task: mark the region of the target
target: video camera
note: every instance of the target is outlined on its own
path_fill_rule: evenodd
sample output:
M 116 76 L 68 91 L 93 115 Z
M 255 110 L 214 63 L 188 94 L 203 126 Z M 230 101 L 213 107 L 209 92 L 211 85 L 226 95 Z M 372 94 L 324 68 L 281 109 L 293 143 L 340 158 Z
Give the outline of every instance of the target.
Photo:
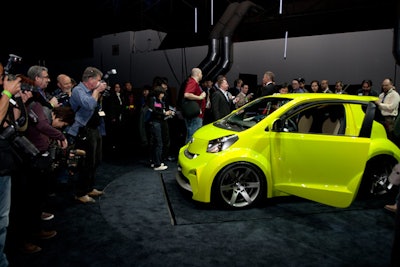
M 4 74 L 8 76 L 8 80 L 14 80 L 18 77 L 22 78 L 21 79 L 21 90 L 24 91 L 38 92 L 40 91 L 38 87 L 34 86 L 34 82 L 27 77 L 20 74 L 16 75 L 10 73 L 14 63 L 19 63 L 22 61 L 22 57 L 18 56 L 14 54 L 9 54 L 9 58 L 7 63 L 5 67 L 4 68 Z

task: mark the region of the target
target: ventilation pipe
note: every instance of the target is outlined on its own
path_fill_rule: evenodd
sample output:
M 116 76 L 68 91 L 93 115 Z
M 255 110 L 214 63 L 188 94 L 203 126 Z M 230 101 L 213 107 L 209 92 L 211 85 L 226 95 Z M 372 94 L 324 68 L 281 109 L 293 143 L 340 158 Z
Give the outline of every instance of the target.
M 397 5 L 396 17 L 395 20 L 393 42 L 393 54 L 395 58 L 397 64 L 400 65 L 400 2 L 398 2 Z
M 251 7 L 257 7 L 260 9 L 262 9 L 250 1 L 244 1 L 237 6 L 234 13 L 231 17 L 221 33 L 222 45 L 221 43 L 220 47 L 222 51 L 221 54 L 221 58 L 218 65 L 216 66 L 208 76 L 211 77 L 211 81 L 216 81 L 218 75 L 225 75 L 230 69 L 233 63 L 232 36 L 239 23 L 241 22 L 243 17 Z
M 217 63 L 220 56 L 220 43 L 221 33 L 225 26 L 228 22 L 231 17 L 233 16 L 236 9 L 239 4 L 236 2 L 230 4 L 227 8 L 224 13 L 215 26 L 212 31 L 209 37 L 208 53 L 206 57 L 198 66 L 202 71 L 204 77 L 207 77 L 210 71 Z

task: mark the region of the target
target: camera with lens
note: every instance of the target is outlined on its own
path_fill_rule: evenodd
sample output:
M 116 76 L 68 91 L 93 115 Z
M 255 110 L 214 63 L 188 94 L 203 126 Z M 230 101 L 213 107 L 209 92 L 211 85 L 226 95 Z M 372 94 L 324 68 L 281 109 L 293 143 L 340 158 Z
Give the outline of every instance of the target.
M 70 96 L 66 93 L 61 93 L 55 96 L 59 104 L 62 104 L 63 106 L 67 104 L 68 102 L 69 104 L 69 100 Z
M 31 143 L 25 136 L 19 135 L 17 130 L 15 126 L 11 125 L 5 128 L 4 128 L 0 135 L 0 139 L 8 140 L 11 143 L 12 147 L 18 151 L 24 152 L 26 156 L 27 155 L 33 157 L 37 156 L 39 153 L 39 151 L 34 144 Z
M 39 88 L 35 86 L 25 82 L 24 81 L 23 83 L 24 79 L 22 79 L 21 86 L 21 91 L 28 91 L 35 92 L 39 92 Z M 18 77 L 21 77 L 22 78 L 19 74 Z
M 22 61 L 22 57 L 13 54 L 9 54 L 9 58 L 7 63 L 5 67 L 4 68 L 4 74 L 7 75 L 9 80 L 15 80 L 16 76 L 12 74 L 10 74 L 10 71 L 13 66 L 14 63 L 20 63 Z
M 78 149 L 74 149 L 73 146 L 69 146 L 67 149 L 63 149 L 59 147 L 56 143 L 52 143 L 49 149 L 49 153 L 52 160 L 52 169 L 54 170 L 58 169 L 62 167 L 67 168 L 69 174 L 72 175 L 76 173 L 78 168 L 80 159 L 86 156 L 86 151 L 84 150 Z
M 111 89 L 107 82 L 107 79 L 108 81 L 110 75 L 114 75 L 118 73 L 117 72 L 116 69 L 112 69 L 108 71 L 107 71 L 105 75 L 104 73 L 103 80 L 100 81 L 100 83 L 106 83 L 107 85 L 106 89 L 103 91 L 102 95 L 103 97 L 107 97 L 110 96 L 111 92 Z
M 64 100 L 70 97 L 69 96 L 67 93 L 61 93 L 56 96 L 56 97 L 59 102 Z
M 176 114 L 176 109 L 174 107 L 170 106 L 169 107 L 170 112 L 171 110 L 171 115 L 167 116 L 164 117 L 164 120 L 170 119 L 174 117 Z
M 9 54 L 9 58 L 7 63 L 5 67 L 4 66 L 4 71 L 5 75 L 7 75 L 9 81 L 14 80 L 18 77 L 21 78 L 21 91 L 25 91 L 38 92 L 40 91 L 38 87 L 34 86 L 34 81 L 33 81 L 27 77 L 20 74 L 16 75 L 10 73 L 14 63 L 19 63 L 22 61 L 22 57 L 18 56 L 14 54 Z
M 105 89 L 102 93 L 103 98 L 104 97 L 107 97 L 111 95 L 111 90 L 110 86 L 105 82 L 107 81 L 101 80 L 100 83 L 106 83 L 107 85 Z

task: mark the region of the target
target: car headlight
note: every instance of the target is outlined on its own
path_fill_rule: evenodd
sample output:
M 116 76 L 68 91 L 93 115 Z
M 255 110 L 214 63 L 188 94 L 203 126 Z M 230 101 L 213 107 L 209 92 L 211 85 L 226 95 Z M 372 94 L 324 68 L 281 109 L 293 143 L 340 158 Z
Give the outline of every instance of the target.
M 209 141 L 207 149 L 207 152 L 212 153 L 216 153 L 227 149 L 238 140 L 238 136 L 236 135 L 229 135 L 231 136 L 227 136 L 212 140 Z

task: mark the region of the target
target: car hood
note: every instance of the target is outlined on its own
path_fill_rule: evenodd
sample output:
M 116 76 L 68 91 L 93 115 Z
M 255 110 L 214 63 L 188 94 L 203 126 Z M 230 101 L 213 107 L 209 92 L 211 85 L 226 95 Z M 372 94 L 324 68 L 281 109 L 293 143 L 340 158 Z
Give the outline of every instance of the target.
M 228 136 L 235 134 L 240 134 L 240 132 L 237 132 L 232 130 L 220 128 L 215 126 L 211 123 L 210 124 L 203 126 L 196 131 L 193 136 L 191 142 L 189 142 L 188 147 L 188 151 L 191 153 L 196 154 L 200 154 L 205 152 L 209 143 L 209 141 L 223 137 Z
M 238 133 L 239 132 L 214 126 L 212 122 L 211 124 L 206 125 L 198 129 L 193 136 L 193 140 L 195 141 L 200 138 L 206 138 L 207 140 L 211 140 L 222 137 Z

